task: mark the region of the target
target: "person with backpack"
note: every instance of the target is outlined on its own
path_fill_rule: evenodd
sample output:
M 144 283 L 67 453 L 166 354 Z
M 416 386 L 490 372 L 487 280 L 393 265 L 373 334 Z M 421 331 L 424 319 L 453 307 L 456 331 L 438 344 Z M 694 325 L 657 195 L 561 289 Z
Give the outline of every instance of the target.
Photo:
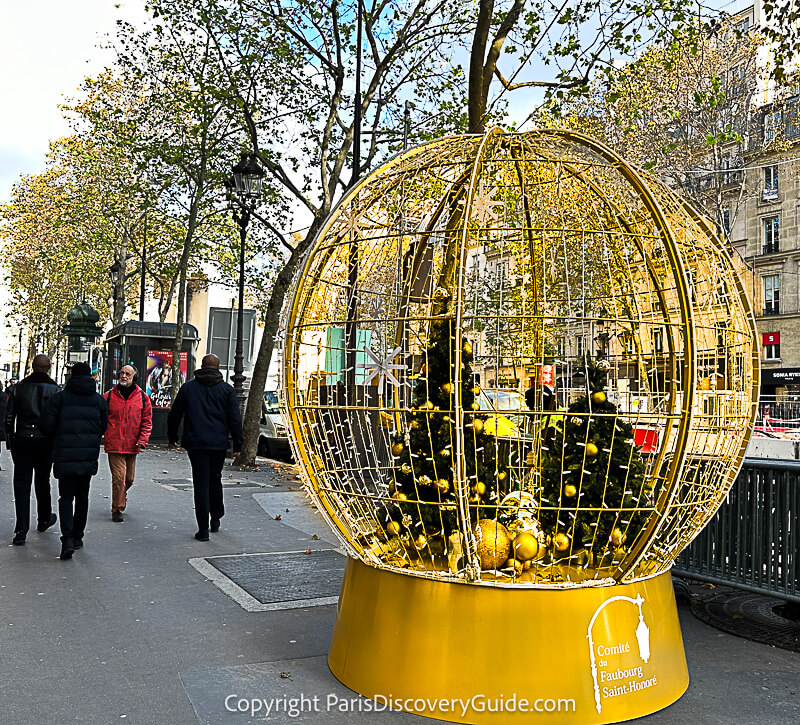
M 112 481 L 111 519 L 115 522 L 123 522 L 127 499 L 127 492 L 134 482 L 137 455 L 147 446 L 152 428 L 152 404 L 150 398 L 136 383 L 137 371 L 133 365 L 127 364 L 119 371 L 119 383 L 104 394 L 108 409 L 108 425 L 104 440 L 104 448 L 107 455 Z
M 98 393 L 89 365 L 79 361 L 72 366 L 70 377 L 63 390 L 49 398 L 43 408 L 38 426 L 42 434 L 52 441 L 53 472 L 59 483 L 59 515 L 61 522 L 61 560 L 71 559 L 75 550 L 83 547 L 83 540 L 88 512 L 90 482 L 93 475 L 97 473 L 101 441 L 107 426 L 107 406 L 103 396 Z

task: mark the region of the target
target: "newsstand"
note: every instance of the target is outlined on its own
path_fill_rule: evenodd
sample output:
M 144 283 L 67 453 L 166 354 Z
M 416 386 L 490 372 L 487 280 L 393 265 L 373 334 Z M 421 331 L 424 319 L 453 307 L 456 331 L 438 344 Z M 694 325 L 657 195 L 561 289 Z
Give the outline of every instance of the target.
M 132 364 L 138 371 L 136 383 L 150 396 L 153 408 L 153 427 L 151 435 L 151 442 L 167 442 L 167 416 L 170 408 L 172 385 L 172 354 L 177 324 L 143 321 L 128 321 L 108 331 L 105 338 L 106 359 L 103 390 L 108 390 L 118 382 L 118 373 L 123 365 Z M 181 384 L 192 377 L 195 367 L 195 352 L 199 339 L 198 330 L 193 325 L 185 323 L 180 364 Z

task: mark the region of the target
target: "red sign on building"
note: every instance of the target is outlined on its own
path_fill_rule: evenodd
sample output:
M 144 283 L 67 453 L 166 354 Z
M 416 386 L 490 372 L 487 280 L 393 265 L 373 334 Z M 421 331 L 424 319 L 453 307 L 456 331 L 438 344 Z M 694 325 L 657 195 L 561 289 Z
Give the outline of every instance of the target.
M 763 345 L 775 345 L 780 344 L 780 332 L 772 332 L 768 333 L 763 333 Z

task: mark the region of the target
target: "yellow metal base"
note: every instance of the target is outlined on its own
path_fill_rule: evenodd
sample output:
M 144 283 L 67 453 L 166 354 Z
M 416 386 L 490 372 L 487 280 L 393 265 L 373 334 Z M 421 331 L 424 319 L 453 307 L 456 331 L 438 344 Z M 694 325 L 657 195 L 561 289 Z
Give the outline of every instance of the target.
M 474 723 L 505 723 L 515 721 L 585 725 L 619 722 L 653 713 L 675 702 L 688 688 L 688 675 L 670 573 L 632 584 L 564 590 L 499 587 L 443 582 L 376 569 L 349 558 L 344 577 L 329 657 L 330 671 L 346 686 L 373 700 L 375 711 L 398 709 L 453 722 Z

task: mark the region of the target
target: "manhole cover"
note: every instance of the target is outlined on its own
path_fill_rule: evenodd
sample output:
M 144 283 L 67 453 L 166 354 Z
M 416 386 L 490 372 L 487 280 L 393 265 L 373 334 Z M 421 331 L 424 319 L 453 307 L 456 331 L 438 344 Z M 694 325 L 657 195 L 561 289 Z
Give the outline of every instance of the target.
M 701 601 L 692 603 L 692 612 L 700 620 L 725 632 L 754 641 L 800 653 L 800 622 L 788 620 L 776 614 L 774 610 L 782 604 L 782 600 L 744 591 L 727 590 L 711 595 Z
M 316 550 L 309 553 L 297 552 L 214 557 L 206 559 L 209 563 L 251 596 L 263 604 L 303 600 L 321 599 L 338 596 L 346 557 L 334 550 Z

